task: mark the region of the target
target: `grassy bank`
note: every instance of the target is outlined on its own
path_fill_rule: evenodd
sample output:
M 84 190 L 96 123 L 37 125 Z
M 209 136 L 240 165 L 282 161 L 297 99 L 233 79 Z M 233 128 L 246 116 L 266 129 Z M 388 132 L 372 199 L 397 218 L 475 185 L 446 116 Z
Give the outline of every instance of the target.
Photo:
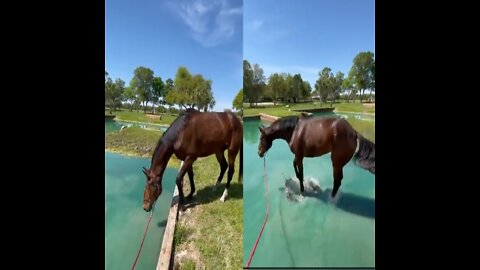
M 236 171 L 231 182 L 228 199 L 223 203 L 219 201 L 226 184 L 227 172 L 217 191 L 213 193 L 213 185 L 219 174 L 220 168 L 215 156 L 200 158 L 193 164 L 196 190 L 192 204 L 179 218 L 175 232 L 175 269 L 242 269 L 243 243 L 242 239 L 243 211 L 243 186 L 238 181 L 239 156 L 237 156 L 235 167 Z M 147 130 L 139 128 L 128 128 L 118 132 L 109 133 L 105 135 L 105 150 L 123 154 L 151 158 L 153 152 L 162 132 L 154 130 Z M 191 190 L 187 174 L 184 180 L 184 192 L 187 196 Z M 173 155 L 168 165 L 179 169 L 180 162 Z
M 260 113 L 264 113 L 282 117 L 290 115 L 297 115 L 301 114 L 292 110 L 306 109 L 319 108 L 329 108 L 330 105 L 324 103 L 321 107 L 319 102 L 314 103 L 309 103 L 289 104 L 288 109 L 285 105 L 265 106 L 254 107 L 250 107 L 244 103 L 244 115 L 248 116 L 251 115 L 255 115 Z M 368 113 L 375 114 L 375 106 L 370 104 L 361 103 L 355 102 L 357 103 L 334 103 L 332 107 L 335 107 L 335 112 L 347 112 Z
M 116 115 L 116 120 L 123 121 L 128 121 L 148 123 L 159 124 L 164 124 L 168 125 L 170 124 L 176 119 L 177 115 L 173 115 L 166 114 L 156 115 L 146 114 L 142 111 L 136 112 L 135 110 L 131 112 L 128 110 L 118 110 L 120 111 L 115 111 L 111 113 L 115 115 Z M 108 114 L 108 111 L 105 111 L 106 114 Z M 160 118 L 161 115 L 161 120 Z
M 162 133 L 161 131 L 153 130 L 146 130 L 141 128 L 131 127 L 121 131 L 109 133 L 105 135 L 105 150 L 109 151 L 133 156 L 146 157 L 150 158 L 153 154 L 154 149 Z
M 179 218 L 175 232 L 175 262 L 177 269 L 242 269 L 243 239 L 243 185 L 238 180 L 239 156 L 237 156 L 234 175 L 231 183 L 227 200 L 223 203 L 219 201 L 224 190 L 227 178 L 227 172 L 217 191 L 213 193 L 213 186 L 220 172 L 219 165 L 214 155 L 209 157 L 198 159 L 194 164 L 194 175 L 196 190 L 191 208 L 187 209 Z M 184 178 L 184 191 L 186 196 L 190 191 L 188 177 Z

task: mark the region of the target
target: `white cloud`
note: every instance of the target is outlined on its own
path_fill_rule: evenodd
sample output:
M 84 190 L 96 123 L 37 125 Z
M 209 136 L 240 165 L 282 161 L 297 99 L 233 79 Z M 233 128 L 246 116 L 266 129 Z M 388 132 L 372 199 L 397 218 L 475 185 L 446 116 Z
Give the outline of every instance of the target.
M 172 1 L 168 3 L 173 12 L 176 13 L 189 28 L 191 37 L 206 47 L 213 47 L 226 41 L 234 35 L 236 26 L 236 20 L 242 19 L 243 10 L 241 6 L 232 7 L 226 0 L 218 0 L 214 1 L 210 0 L 183 0 L 179 1 Z

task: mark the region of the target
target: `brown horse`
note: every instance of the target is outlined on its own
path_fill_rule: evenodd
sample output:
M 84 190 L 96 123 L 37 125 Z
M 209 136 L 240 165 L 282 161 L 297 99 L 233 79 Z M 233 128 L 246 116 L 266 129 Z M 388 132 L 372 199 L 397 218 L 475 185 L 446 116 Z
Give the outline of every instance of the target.
M 180 204 L 184 204 L 184 196 L 182 186 L 182 179 L 187 172 L 190 182 L 191 191 L 187 198 L 192 199 L 195 191 L 193 169 L 192 164 L 200 157 L 204 157 L 215 154 L 221 169 L 220 174 L 216 182 L 214 191 L 222 179 L 228 167 L 228 178 L 225 190 L 220 200 L 223 202 L 228 195 L 228 189 L 234 173 L 234 163 L 239 150 L 240 150 L 240 164 L 239 181 L 241 181 L 242 173 L 242 136 L 243 128 L 240 120 L 233 112 L 208 112 L 202 113 L 193 109 L 188 109 L 178 117 L 165 132 L 160 139 L 154 152 L 149 169 L 143 168 L 143 171 L 147 178 L 143 201 L 143 207 L 146 212 L 150 211 L 154 202 L 158 199 L 162 191 L 162 177 L 170 157 L 175 154 L 178 159 L 184 161 L 176 179 L 176 183 L 179 193 L 179 200 Z M 224 156 L 224 151 L 228 148 L 228 164 Z
M 293 163 L 295 173 L 300 182 L 300 186 L 302 195 L 304 191 L 303 180 L 303 157 L 318 157 L 331 152 L 331 158 L 333 169 L 334 187 L 331 194 L 334 198 L 343 180 L 343 167 L 353 158 L 359 166 L 375 175 L 375 144 L 356 132 L 347 121 L 341 118 L 327 118 L 308 116 L 292 116 L 281 118 L 272 123 L 269 127 L 259 127 L 261 134 L 258 153 L 262 158 L 272 145 L 272 141 L 276 139 L 283 139 L 289 143 L 290 148 L 295 157 Z

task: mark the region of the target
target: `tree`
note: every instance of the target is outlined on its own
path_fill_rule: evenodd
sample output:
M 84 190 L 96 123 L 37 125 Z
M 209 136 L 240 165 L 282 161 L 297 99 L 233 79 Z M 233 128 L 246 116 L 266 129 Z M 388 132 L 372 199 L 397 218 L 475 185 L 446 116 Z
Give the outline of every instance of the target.
M 171 112 L 173 103 L 168 102 L 167 100 L 167 96 L 173 91 L 174 87 L 174 81 L 170 78 L 165 81 L 165 83 L 164 94 L 162 100 L 162 102 L 165 106 L 165 104 L 169 106 L 170 114 Z
M 370 75 L 371 76 L 370 79 L 370 102 L 372 99 L 372 91 L 375 92 L 375 59 L 372 64 Z
M 276 100 L 283 95 L 284 91 L 285 84 L 284 83 L 284 79 L 281 75 L 277 73 L 272 73 L 274 74 L 271 74 L 268 80 L 268 82 L 266 90 L 266 94 L 270 97 L 271 97 L 274 103 L 275 106 L 276 104 Z
M 353 64 L 350 71 L 350 75 L 352 76 L 354 85 L 356 89 L 360 90 L 360 102 L 362 102 L 363 93 L 367 88 L 371 87 L 371 82 L 372 78 L 371 74 L 373 69 L 374 61 L 374 53 L 367 51 L 369 52 L 360 52 L 353 60 Z
M 163 102 L 165 105 L 166 101 L 166 97 L 174 88 L 174 81 L 170 78 L 165 81 L 164 93 L 163 98 Z
M 294 103 L 295 103 L 301 98 L 303 90 L 304 85 L 303 83 L 303 79 L 302 79 L 300 74 L 296 74 L 292 77 L 291 86 L 291 96 L 293 99 Z
M 256 104 L 257 105 L 259 98 L 264 94 L 264 90 L 266 86 L 265 82 L 265 78 L 263 69 L 257 64 L 252 65 L 253 77 L 253 94 L 254 100 Z
M 332 94 L 331 101 L 331 106 L 332 106 L 334 101 L 341 96 L 340 95 L 340 94 L 342 90 L 342 86 L 344 79 L 344 74 L 340 71 L 338 71 L 335 76 L 335 77 L 331 76 L 332 83 L 331 96 Z
M 130 86 L 128 87 L 126 87 L 123 93 L 123 100 L 128 102 L 129 104 L 130 102 L 130 112 L 132 112 L 134 103 L 136 102 L 136 95 L 134 89 Z
M 306 100 L 310 98 L 312 89 L 310 83 L 308 81 L 304 81 L 303 84 L 304 84 L 302 90 L 303 90 L 302 93 L 301 97 Z
M 112 82 L 111 78 L 108 78 L 105 84 L 105 93 L 106 101 L 109 105 L 110 110 L 110 114 L 112 114 L 112 108 L 114 112 L 115 111 L 117 106 L 121 105 L 121 101 L 123 92 L 125 87 L 125 83 L 124 81 L 120 79 L 116 79 L 115 82 Z
M 346 77 L 348 78 L 344 79 L 341 86 L 342 92 L 346 94 L 347 93 L 351 92 L 353 87 L 352 84 L 352 79 L 350 77 Z M 347 102 L 349 102 L 348 95 L 346 95 L 347 97 Z
M 138 96 L 140 102 L 144 102 L 144 112 L 146 114 L 147 104 L 150 100 L 152 96 L 152 90 L 153 78 L 154 78 L 152 69 L 147 68 L 142 66 L 134 69 L 134 76 L 130 84 L 134 89 Z
M 212 90 L 212 80 L 205 80 L 202 75 L 198 74 L 192 76 L 186 67 L 181 66 L 177 71 L 173 86 L 173 90 L 170 90 L 166 98 L 167 103 L 177 104 L 181 107 L 188 108 L 193 108 L 196 106 L 200 110 L 206 111 L 215 106 L 215 102 Z
M 232 107 L 236 110 L 239 111 L 241 116 L 243 116 L 243 89 L 240 89 L 236 96 L 235 97 L 232 103 Z
M 152 83 L 152 95 L 153 111 L 154 115 L 155 113 L 155 106 L 160 100 L 160 98 L 164 96 L 164 89 L 165 87 L 161 77 L 154 77 Z
M 249 101 L 250 107 L 252 107 L 254 103 L 253 86 L 253 72 L 252 68 L 250 64 L 247 60 L 243 60 L 243 88 L 245 92 L 245 101 Z
M 315 87 L 316 92 L 320 95 L 320 100 L 322 105 L 322 102 L 326 101 L 332 90 L 333 89 L 332 80 L 330 79 L 333 75 L 330 68 L 326 67 L 319 73 L 319 77 L 316 82 Z

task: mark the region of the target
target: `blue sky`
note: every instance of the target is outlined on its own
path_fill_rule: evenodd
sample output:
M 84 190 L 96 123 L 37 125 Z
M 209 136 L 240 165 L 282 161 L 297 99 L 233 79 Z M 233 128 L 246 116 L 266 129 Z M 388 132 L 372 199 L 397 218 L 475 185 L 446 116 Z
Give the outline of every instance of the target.
M 360 51 L 372 51 L 375 55 L 375 0 L 244 0 L 244 22 L 243 50 L 244 56 L 251 64 L 258 63 L 264 70 L 266 76 L 276 72 L 300 73 L 303 79 L 309 81 L 313 89 L 318 76 L 318 72 L 326 66 L 331 68 L 333 72 L 341 71 L 347 76 L 352 64 L 353 59 Z
M 164 82 L 168 78 L 174 79 L 176 71 L 180 65 L 186 66 L 192 74 L 202 74 L 204 78 L 213 80 L 212 88 L 216 102 L 215 110 L 222 111 L 226 108 L 231 108 L 232 101 L 237 93 L 242 87 L 242 63 L 243 9 L 242 0 L 105 0 L 105 68 L 112 79 L 120 78 L 128 84 L 132 78 L 134 69 L 139 66 L 145 66 L 153 70 L 155 76 L 160 76 Z

